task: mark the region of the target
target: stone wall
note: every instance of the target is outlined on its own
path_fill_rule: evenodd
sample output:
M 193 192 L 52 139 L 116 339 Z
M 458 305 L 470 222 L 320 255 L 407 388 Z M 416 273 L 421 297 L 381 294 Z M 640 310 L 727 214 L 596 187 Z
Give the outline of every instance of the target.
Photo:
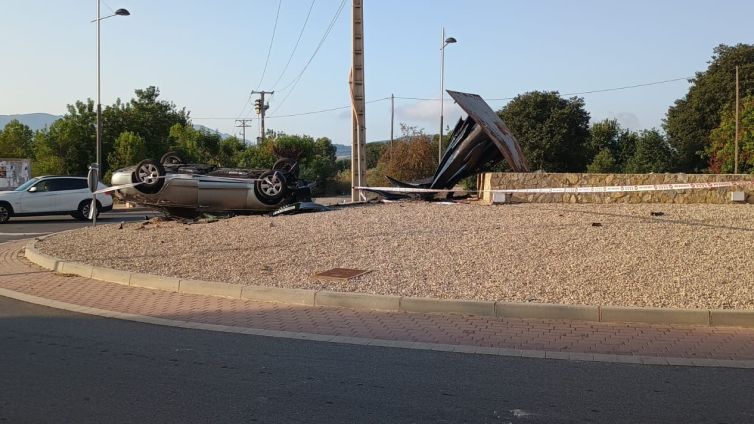
M 536 188 L 550 188 L 592 186 L 608 186 L 695 183 L 735 181 L 752 181 L 752 175 L 718 174 L 598 174 L 576 173 L 486 173 L 481 175 L 480 186 L 482 190 L 494 190 Z M 717 204 L 732 203 L 730 193 L 734 191 L 745 191 L 745 203 L 754 203 L 754 185 L 744 185 L 740 186 L 711 189 L 697 189 L 685 190 L 583 194 L 511 194 L 511 202 L 550 203 L 706 203 Z M 490 191 L 483 191 L 482 200 L 487 203 L 491 203 L 492 197 Z

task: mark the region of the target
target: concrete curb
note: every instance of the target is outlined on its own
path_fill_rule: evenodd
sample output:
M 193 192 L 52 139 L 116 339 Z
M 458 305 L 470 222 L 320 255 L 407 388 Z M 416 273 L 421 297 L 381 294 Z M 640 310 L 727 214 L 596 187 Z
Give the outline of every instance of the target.
M 207 295 L 262 301 L 305 305 L 422 313 L 448 313 L 528 319 L 550 319 L 621 323 L 674 324 L 720 327 L 741 327 L 754 328 L 754 311 L 744 310 L 727 310 L 648 308 L 631 307 L 500 302 L 468 300 L 451 300 L 323 291 L 243 285 L 169 277 L 115 270 L 60 259 L 39 252 L 34 245 L 43 236 L 26 243 L 25 254 L 27 259 L 46 269 L 126 285 L 181 293 Z

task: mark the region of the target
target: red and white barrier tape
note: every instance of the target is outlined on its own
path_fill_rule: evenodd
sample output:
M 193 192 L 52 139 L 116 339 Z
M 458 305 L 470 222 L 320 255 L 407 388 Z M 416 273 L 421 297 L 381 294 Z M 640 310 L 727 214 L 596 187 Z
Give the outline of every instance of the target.
M 741 186 L 754 184 L 752 180 L 745 181 L 712 182 L 706 183 L 686 183 L 639 185 L 608 186 L 565 187 L 559 188 L 536 188 L 514 189 L 474 190 L 434 189 L 429 189 L 398 187 L 355 187 L 356 190 L 380 191 L 396 193 L 434 194 L 455 192 L 456 193 L 506 193 L 557 194 L 580 193 L 604 193 L 627 192 L 668 191 L 678 190 L 707 189 Z

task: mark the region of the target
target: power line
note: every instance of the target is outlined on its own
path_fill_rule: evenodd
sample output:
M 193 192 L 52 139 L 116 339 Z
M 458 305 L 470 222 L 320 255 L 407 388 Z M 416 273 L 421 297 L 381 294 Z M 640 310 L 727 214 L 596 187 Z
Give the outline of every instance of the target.
M 284 91 L 290 88 L 286 95 L 274 111 L 277 112 L 282 106 L 293 91 L 298 83 L 318 52 L 334 26 L 344 7 L 346 0 L 342 0 L 331 21 L 328 27 L 319 42 L 313 53 L 299 74 L 286 86 L 278 91 Z
M 559 94 L 562 96 L 568 96 L 589 94 L 622 90 L 657 85 L 680 81 L 688 81 L 690 77 L 684 77 L 680 78 L 677 78 L 653 82 L 619 87 L 602 89 L 579 92 L 565 93 Z M 396 96 L 395 99 L 408 100 L 431 101 L 439 101 L 439 98 L 429 98 L 407 97 L 400 97 Z M 516 97 L 508 97 L 504 98 L 485 98 L 486 101 L 501 101 L 514 99 Z
M 270 44 L 268 50 L 267 56 L 264 67 L 257 89 L 261 86 L 267 69 L 272 48 L 275 37 L 278 21 L 282 0 L 279 0 L 272 34 Z
M 302 116 L 315 114 L 347 109 L 349 109 L 353 106 L 349 105 L 348 106 L 326 109 L 308 112 L 299 113 L 286 115 L 272 115 L 267 117 L 268 119 L 275 118 L 282 118 Z M 377 99 L 366 102 L 368 104 L 388 100 L 391 98 L 389 97 L 385 97 L 383 98 Z
M 597 93 L 622 90 L 662 84 L 684 80 L 688 80 L 688 78 L 677 78 L 660 81 L 611 88 L 570 93 L 565 93 L 560 95 L 566 96 Z M 318 110 L 285 115 L 272 115 L 266 117 L 269 118 L 278 118 L 302 116 L 322 113 L 346 109 L 352 107 L 348 104 L 347 106 L 337 107 Z M 429 101 L 439 101 L 439 98 L 425 98 L 413 97 L 395 96 L 394 99 L 406 100 Z M 220 117 L 192 117 L 192 119 L 207 120 L 218 119 L 216 120 L 236 119 L 238 118 Z M 486 101 L 492 101 L 511 100 L 516 97 L 510 97 L 506 98 L 485 98 Z M 366 103 L 373 103 L 388 100 L 392 97 L 389 96 L 368 101 Z
M 312 0 L 308 11 L 307 15 L 303 24 L 297 40 L 289 57 L 287 62 L 279 76 L 276 80 L 273 85 L 273 91 L 284 75 L 288 68 L 300 42 L 303 34 L 306 27 L 316 0 Z
M 250 94 L 247 99 L 244 105 L 238 115 L 233 119 L 239 119 L 243 115 L 246 110 L 247 106 L 250 104 L 252 95 Z
M 284 115 L 276 115 L 266 116 L 267 119 L 274 118 L 282 118 L 302 116 L 310 115 L 329 112 L 347 109 L 351 108 L 351 105 L 346 105 L 348 106 L 337 107 L 318 110 L 306 112 Z M 223 117 L 192 117 L 193 120 L 228 120 L 235 119 L 237 118 Z M 389 100 L 390 96 L 372 100 L 365 102 L 369 104 Z

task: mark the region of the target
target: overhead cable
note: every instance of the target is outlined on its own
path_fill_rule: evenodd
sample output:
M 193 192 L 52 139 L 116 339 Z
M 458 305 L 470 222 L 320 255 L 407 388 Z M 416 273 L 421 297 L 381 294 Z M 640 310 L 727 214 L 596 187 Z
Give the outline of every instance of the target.
M 683 77 L 681 78 L 677 78 L 653 82 L 626 86 L 602 89 L 579 92 L 565 93 L 559 94 L 562 96 L 566 96 L 581 95 L 597 93 L 615 91 L 663 84 L 680 81 L 688 81 L 691 77 Z M 439 101 L 439 98 L 429 98 L 407 97 L 402 97 L 396 96 L 395 99 L 408 100 L 433 101 Z M 486 101 L 502 101 L 514 99 L 516 97 L 508 97 L 504 98 L 485 98 Z
M 306 27 L 316 0 L 312 0 L 306 17 L 298 36 L 298 38 L 288 59 L 288 60 L 279 76 L 273 84 L 272 87 L 272 91 L 276 90 L 275 89 L 287 70 L 298 47 L 305 29 Z
M 328 27 L 319 42 L 313 53 L 299 74 L 287 85 L 278 91 L 284 91 L 290 88 L 290 90 L 277 106 L 275 112 L 281 109 L 281 108 L 298 83 L 318 52 L 332 30 L 345 5 L 346 0 L 342 0 L 331 21 Z
M 279 0 L 272 34 L 263 71 L 258 85 L 257 90 L 260 88 L 267 70 L 273 44 L 275 37 L 282 0 Z

